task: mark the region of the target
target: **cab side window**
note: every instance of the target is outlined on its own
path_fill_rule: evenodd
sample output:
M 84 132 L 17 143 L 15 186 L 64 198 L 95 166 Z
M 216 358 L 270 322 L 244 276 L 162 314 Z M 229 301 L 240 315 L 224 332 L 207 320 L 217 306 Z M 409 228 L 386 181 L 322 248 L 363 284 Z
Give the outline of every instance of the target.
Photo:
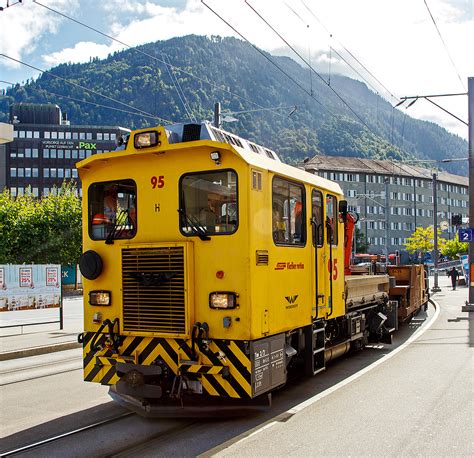
M 272 187 L 272 225 L 273 239 L 276 245 L 289 245 L 304 246 L 306 241 L 305 210 L 305 195 L 303 186 L 283 179 L 278 177 L 274 177 Z
M 328 242 L 333 245 L 337 245 L 338 241 L 337 222 L 338 222 L 337 205 L 337 201 L 336 197 L 328 194 L 326 197 L 326 220 L 327 238 Z
M 312 190 L 312 203 L 313 235 L 313 246 L 322 246 L 324 242 L 324 235 L 323 212 L 323 197 L 321 192 L 316 190 Z

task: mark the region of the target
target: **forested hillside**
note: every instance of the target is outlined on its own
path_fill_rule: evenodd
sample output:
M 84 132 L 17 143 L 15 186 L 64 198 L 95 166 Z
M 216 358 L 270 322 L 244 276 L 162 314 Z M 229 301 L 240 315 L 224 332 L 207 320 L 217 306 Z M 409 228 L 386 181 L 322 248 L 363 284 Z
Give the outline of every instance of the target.
M 278 111 L 262 111 L 233 115 L 239 122 L 224 123 L 223 128 L 275 149 L 285 161 L 294 162 L 316 154 L 358 156 L 373 158 L 402 158 L 411 157 L 437 159 L 466 156 L 468 143 L 433 123 L 416 120 L 397 110 L 358 81 L 338 75 L 331 75 L 331 85 L 350 106 L 357 116 L 346 107 L 321 79 L 312 75 L 312 98 L 248 44 L 233 38 L 187 36 L 149 44 L 138 47 L 143 53 L 131 49 L 116 53 L 103 60 L 95 59 L 85 64 L 63 64 L 50 70 L 59 79 L 43 73 L 37 80 L 15 85 L 0 98 L 0 120 L 8 120 L 8 106 L 14 102 L 46 102 L 57 103 L 73 124 L 92 124 L 115 125 L 131 128 L 157 124 L 153 119 L 129 113 L 131 109 L 100 96 L 104 94 L 143 111 L 174 122 L 187 121 L 191 115 L 198 120 L 211 119 L 215 101 L 221 101 L 223 111 L 234 111 L 252 110 L 260 107 L 297 106 L 297 110 L 288 118 L 289 109 Z M 310 72 L 288 57 L 271 57 L 288 75 L 310 91 Z M 189 106 L 189 116 L 178 94 L 181 89 Z M 89 93 L 77 86 L 65 83 L 64 78 L 94 91 Z M 172 63 L 174 67 L 169 70 L 162 60 Z M 451 172 L 460 173 L 457 165 Z M 99 105 L 111 106 L 120 110 L 115 110 Z

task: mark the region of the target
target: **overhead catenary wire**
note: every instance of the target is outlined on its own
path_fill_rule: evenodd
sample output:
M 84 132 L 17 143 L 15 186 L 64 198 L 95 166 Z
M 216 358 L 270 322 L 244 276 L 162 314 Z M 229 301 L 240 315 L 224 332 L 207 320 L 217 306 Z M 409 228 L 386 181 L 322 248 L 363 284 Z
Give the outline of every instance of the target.
M 148 57 L 190 77 L 209 85 L 215 89 L 219 90 L 256 106 L 263 108 L 263 106 L 241 95 L 229 90 L 224 86 L 211 81 L 206 78 L 202 78 L 191 73 L 175 65 L 165 62 L 165 61 L 142 50 L 132 46 L 110 35 L 105 33 L 100 30 L 69 16 L 49 6 L 47 6 L 36 0 L 32 0 L 35 4 L 63 17 L 73 22 L 97 33 L 125 47 Z
M 94 94 L 136 111 L 138 113 L 144 114 L 157 120 L 163 122 L 167 124 L 171 124 L 173 122 L 157 116 L 140 109 L 121 101 L 84 86 L 48 71 L 44 70 L 32 65 L 14 58 L 0 52 L 0 56 L 18 63 L 25 66 L 57 79 L 65 82 L 70 85 L 80 88 L 87 92 Z
M 82 103 L 89 104 L 99 107 L 108 109 L 125 113 L 145 118 L 149 118 L 156 119 L 155 115 L 148 115 L 130 111 L 119 108 L 113 107 L 106 105 L 101 104 L 96 102 L 88 101 L 65 95 L 55 93 L 51 91 L 47 90 L 43 88 L 40 88 L 40 91 L 53 95 L 53 96 L 63 98 Z
M 255 13 L 287 46 L 315 73 L 336 96 L 351 112 L 370 132 L 371 130 L 367 124 L 348 103 L 333 87 L 328 85 L 326 81 L 318 71 L 314 69 L 310 63 L 280 34 L 247 0 L 244 0 L 245 2 Z
M 178 79 L 172 72 L 168 65 L 165 66 L 167 70 L 170 78 L 175 88 L 179 98 L 185 110 L 188 117 L 191 121 L 197 122 L 192 113 L 192 110 L 187 101 Z M 169 62 L 169 57 L 163 53 L 163 59 L 167 60 L 167 57 Z
M 464 90 L 466 90 L 466 89 L 465 85 L 453 60 L 445 42 L 441 33 L 434 17 L 430 9 L 426 0 L 424 0 L 424 3 L 429 14 L 438 34 L 447 54 L 450 61 Z
M 201 0 L 201 3 L 205 6 L 215 15 L 236 33 L 244 40 L 249 44 L 261 55 L 281 72 L 296 85 L 309 96 L 314 99 L 317 103 L 327 110 L 331 115 L 337 118 L 337 116 L 333 113 L 326 107 L 313 95 L 288 73 L 277 64 L 265 53 L 252 43 L 240 32 L 226 20 L 207 4 L 206 4 L 204 0 Z
M 334 38 L 335 41 L 365 70 L 393 99 L 399 99 L 372 73 L 343 43 L 339 40 Z M 319 18 L 315 14 L 312 9 L 308 7 L 304 0 L 300 0 L 304 6 L 313 17 L 326 31 L 333 39 L 333 35 Z

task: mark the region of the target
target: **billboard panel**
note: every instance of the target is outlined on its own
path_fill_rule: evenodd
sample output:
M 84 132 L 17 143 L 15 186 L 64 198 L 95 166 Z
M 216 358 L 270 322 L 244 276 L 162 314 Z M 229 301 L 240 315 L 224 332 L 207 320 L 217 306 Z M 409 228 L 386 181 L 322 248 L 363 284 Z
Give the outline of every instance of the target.
M 48 308 L 60 306 L 61 298 L 61 265 L 0 265 L 0 311 L 13 311 L 18 310 Z

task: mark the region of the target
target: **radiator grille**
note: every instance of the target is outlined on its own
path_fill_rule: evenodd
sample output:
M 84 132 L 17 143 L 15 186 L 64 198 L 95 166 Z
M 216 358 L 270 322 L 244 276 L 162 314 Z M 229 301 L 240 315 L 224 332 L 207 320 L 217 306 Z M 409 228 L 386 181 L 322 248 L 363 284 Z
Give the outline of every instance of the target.
M 186 333 L 186 318 L 184 256 L 184 246 L 174 247 L 134 248 L 122 250 L 123 294 L 123 327 L 125 331 L 153 332 L 157 333 L 182 334 Z

